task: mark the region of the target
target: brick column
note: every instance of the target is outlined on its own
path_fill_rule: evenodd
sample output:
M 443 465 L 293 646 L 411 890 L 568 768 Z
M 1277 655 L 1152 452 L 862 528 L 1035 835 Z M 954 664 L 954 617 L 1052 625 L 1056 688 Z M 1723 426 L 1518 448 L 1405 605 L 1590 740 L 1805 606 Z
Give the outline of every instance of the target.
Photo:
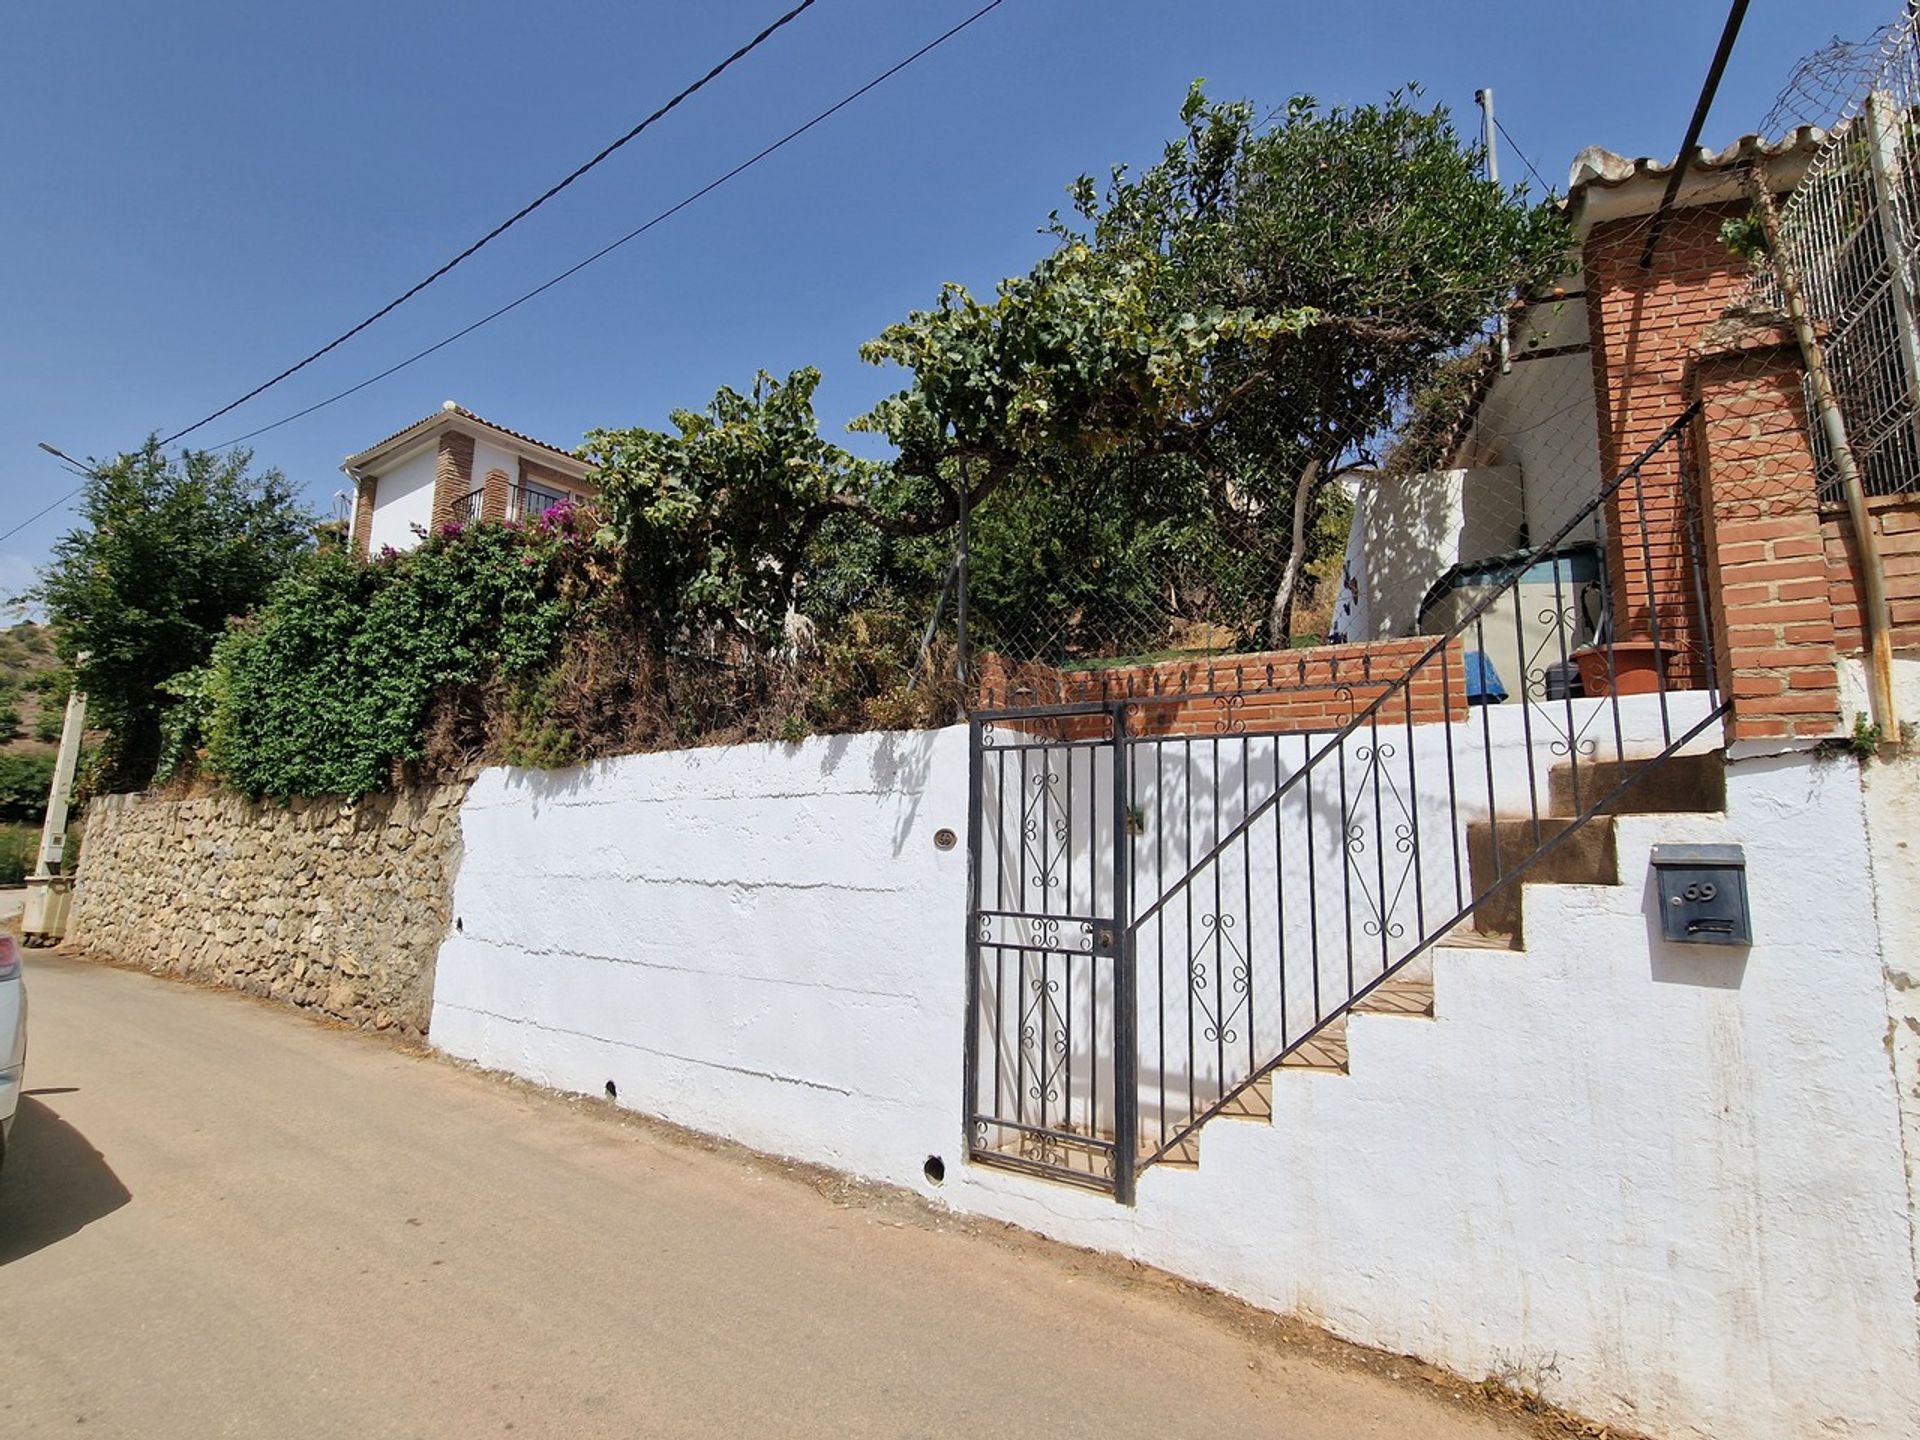
M 1696 356 L 1689 372 L 1690 388 L 1703 407 L 1696 423 L 1707 572 L 1717 629 L 1715 653 L 1720 686 L 1732 699 L 1729 741 L 1827 738 L 1844 732 L 1839 706 L 1835 619 L 1817 499 L 1817 477 L 1804 408 L 1800 357 L 1784 331 L 1763 327 L 1718 340 L 1715 347 Z
M 357 479 L 355 507 L 351 529 L 351 551 L 364 558 L 370 554 L 370 538 L 376 491 L 377 479 L 370 476 Z
M 459 503 L 475 488 L 473 481 L 474 439 L 470 435 L 449 431 L 440 437 L 432 519 L 434 529 L 459 519 Z
M 1584 241 L 1582 257 L 1591 342 L 1602 473 L 1617 477 L 1686 407 L 1687 364 L 1701 335 L 1744 293 L 1750 271 L 1718 237 L 1721 223 L 1749 209 L 1741 202 L 1677 209 L 1670 217 L 1652 268 L 1641 269 L 1647 217 L 1634 216 L 1597 225 Z M 1609 498 L 1604 508 L 1614 639 L 1651 639 L 1657 627 L 1662 645 L 1673 650 L 1668 682 L 1683 687 L 1704 683 L 1704 646 L 1694 611 L 1685 501 L 1686 465 L 1680 446 L 1671 444 L 1656 453 Z
M 507 518 L 510 484 L 509 478 L 505 471 L 495 468 L 488 471 L 483 482 L 484 493 L 482 499 L 482 520 L 498 522 Z

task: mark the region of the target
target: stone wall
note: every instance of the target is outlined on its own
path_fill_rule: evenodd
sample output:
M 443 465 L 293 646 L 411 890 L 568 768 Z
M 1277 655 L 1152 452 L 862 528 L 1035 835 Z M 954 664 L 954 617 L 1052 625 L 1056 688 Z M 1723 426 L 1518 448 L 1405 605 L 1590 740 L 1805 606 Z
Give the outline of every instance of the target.
M 133 795 L 98 798 L 88 808 L 68 943 L 97 954 L 270 997 L 357 1024 L 424 1035 L 431 1010 L 435 956 L 449 924 L 452 883 L 460 861 L 460 785 L 362 798 L 257 802 L 224 795 L 180 800 Z

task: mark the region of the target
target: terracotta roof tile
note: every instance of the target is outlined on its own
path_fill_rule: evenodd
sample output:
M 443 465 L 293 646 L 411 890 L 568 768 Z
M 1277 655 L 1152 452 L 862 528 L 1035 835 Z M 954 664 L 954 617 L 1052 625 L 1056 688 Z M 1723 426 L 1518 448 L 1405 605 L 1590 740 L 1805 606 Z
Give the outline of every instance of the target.
M 583 464 L 574 453 L 487 419 L 453 402 L 449 402 L 438 410 L 407 425 L 378 441 L 347 457 L 342 468 L 352 468 L 369 456 L 415 431 L 454 415 L 513 439 L 560 457 L 576 465 Z

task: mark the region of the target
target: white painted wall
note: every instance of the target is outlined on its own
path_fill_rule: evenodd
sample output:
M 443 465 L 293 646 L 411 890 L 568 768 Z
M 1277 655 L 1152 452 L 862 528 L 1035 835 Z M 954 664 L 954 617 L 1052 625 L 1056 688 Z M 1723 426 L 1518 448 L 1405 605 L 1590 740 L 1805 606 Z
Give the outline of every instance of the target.
M 385 546 L 397 551 L 406 551 L 421 543 L 421 535 L 414 529 L 428 530 L 432 522 L 438 461 L 437 447 L 428 446 L 377 478 L 369 543 L 369 552 L 377 556 Z
M 1623 820 L 1623 887 L 1530 887 L 1527 952 L 1439 951 L 1435 1020 L 1355 1016 L 1351 1075 L 1281 1074 L 1272 1124 L 1215 1120 L 1204 1133 L 1199 1171 L 1149 1170 L 1133 1209 L 1066 1187 L 960 1163 L 965 848 L 935 849 L 938 826 L 966 833 L 966 734 L 951 730 L 630 757 L 559 774 L 486 771 L 466 801 L 454 932 L 440 954 L 432 1036 L 444 1050 L 564 1088 L 595 1093 L 611 1078 L 625 1104 L 765 1149 L 928 1191 L 951 1205 L 1158 1265 L 1371 1344 L 1420 1355 L 1469 1375 L 1509 1371 L 1559 1403 L 1658 1435 L 1904 1437 L 1920 1432 L 1920 1363 L 1907 1206 L 1860 786 L 1853 763 L 1788 757 L 1742 763 L 1730 773 L 1728 815 Z M 1748 952 L 1696 951 L 1659 941 L 1645 858 L 1658 839 L 1735 840 L 1747 846 L 1758 941 Z M 946 1185 L 930 1188 L 921 1165 L 933 1153 L 947 1160 Z
M 1334 630 L 1340 641 L 1397 638 L 1416 633 L 1420 605 L 1431 586 L 1457 562 L 1512 552 L 1519 544 L 1525 512 L 1518 467 L 1483 467 L 1405 476 L 1378 475 L 1364 481 L 1356 496 L 1342 586 L 1349 605 L 1335 610 Z
M 1867 819 L 1889 1020 L 1888 1049 L 1901 1116 L 1917 1292 L 1920 1292 L 1920 757 L 1910 753 L 1876 760 L 1865 771 Z
M 509 485 L 519 485 L 519 455 L 502 447 L 477 438 L 473 464 L 473 483 L 475 488 L 481 487 L 490 471 L 497 469 L 503 473 Z

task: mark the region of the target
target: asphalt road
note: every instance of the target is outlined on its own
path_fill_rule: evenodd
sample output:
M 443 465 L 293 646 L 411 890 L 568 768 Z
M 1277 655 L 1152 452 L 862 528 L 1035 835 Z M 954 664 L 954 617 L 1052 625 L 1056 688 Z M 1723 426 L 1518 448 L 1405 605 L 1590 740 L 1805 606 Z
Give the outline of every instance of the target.
M 185 1437 L 770 1436 L 1219 1437 L 1223 1440 L 1517 1435 L 1517 1425 L 1417 1382 L 1392 1380 L 1121 1266 L 681 1137 L 591 1103 L 550 1096 L 232 995 L 30 952 L 32 1029 L 27 1098 L 0 1191 L 0 1436 Z

